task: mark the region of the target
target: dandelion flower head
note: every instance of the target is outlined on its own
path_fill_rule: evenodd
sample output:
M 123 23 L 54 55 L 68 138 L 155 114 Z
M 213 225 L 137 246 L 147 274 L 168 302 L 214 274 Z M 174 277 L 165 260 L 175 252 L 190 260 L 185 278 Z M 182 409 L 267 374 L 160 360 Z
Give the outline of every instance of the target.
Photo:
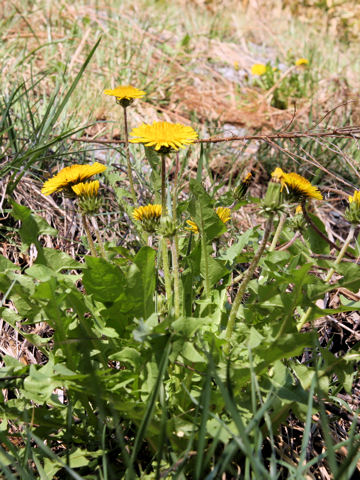
M 160 221 L 162 214 L 162 205 L 158 204 L 148 204 L 148 205 L 135 208 L 132 214 L 135 220 L 141 222 L 141 226 L 146 232 L 151 233 L 155 232 L 158 227 L 159 227 Z
M 309 60 L 305 58 L 298 58 L 295 63 L 296 66 L 307 66 L 309 64 Z
M 60 191 L 64 189 L 71 189 L 72 186 L 76 184 L 84 181 L 99 173 L 102 173 L 107 167 L 97 162 L 93 163 L 95 164 L 89 165 L 79 165 L 77 164 L 66 167 L 59 171 L 56 175 L 45 182 L 42 188 L 41 193 L 45 195 L 49 195 L 56 192 Z
M 100 181 L 97 180 L 93 181 L 84 183 L 82 182 L 72 186 L 71 188 L 77 196 L 83 197 L 96 197 L 98 193 L 99 187 L 99 182 Z
M 292 172 L 293 173 L 285 173 L 281 179 L 282 187 L 282 191 L 285 187 L 285 191 L 298 201 L 304 200 L 308 198 L 313 198 L 319 200 L 323 199 L 322 195 L 317 187 L 313 186 L 309 181 L 300 175 L 296 173 Z
M 215 212 L 224 224 L 228 222 L 231 218 L 231 212 L 230 208 L 224 207 L 216 207 Z M 199 229 L 197 225 L 194 221 L 190 220 L 185 221 L 188 225 L 188 227 L 185 227 L 185 229 L 192 232 L 193 233 L 199 233 Z
M 261 76 L 265 74 L 266 72 L 266 65 L 262 64 L 254 64 L 251 68 L 251 74 L 255 76 Z
M 127 100 L 131 100 L 142 97 L 147 93 L 134 87 L 130 85 L 125 85 L 123 86 L 119 86 L 113 89 L 106 89 L 103 93 L 109 96 L 114 96 L 118 100 L 126 99 Z
M 354 202 L 355 204 L 356 202 L 357 207 L 360 208 L 360 191 L 354 191 L 354 192 L 353 196 L 349 196 L 348 199 L 348 200 L 350 204 Z
M 130 134 L 132 137 L 138 137 L 130 140 L 131 143 L 143 143 L 147 146 L 152 147 L 157 151 L 166 152 L 172 149 L 176 150 L 194 142 L 198 136 L 196 132 L 191 127 L 176 123 L 175 124 L 164 121 L 159 121 L 152 124 L 143 124 L 133 129 Z
M 145 219 L 147 220 L 151 219 L 155 219 L 161 217 L 162 211 L 162 206 L 159 204 L 147 204 L 149 205 L 139 207 L 134 209 L 133 214 L 132 214 L 135 220 L 141 221 Z
M 224 224 L 228 222 L 231 218 L 231 212 L 230 208 L 224 207 L 217 207 L 216 209 L 216 213 L 220 219 Z
M 194 221 L 190 220 L 187 220 L 186 222 L 188 225 L 188 227 L 185 227 L 185 229 L 192 232 L 193 233 L 199 233 L 199 230 L 197 225 Z

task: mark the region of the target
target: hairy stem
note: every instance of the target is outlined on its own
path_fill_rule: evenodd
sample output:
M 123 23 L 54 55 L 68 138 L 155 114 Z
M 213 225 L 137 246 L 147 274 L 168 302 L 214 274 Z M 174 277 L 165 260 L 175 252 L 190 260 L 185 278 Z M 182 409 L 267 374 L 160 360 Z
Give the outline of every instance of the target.
M 273 222 L 273 214 L 268 219 L 265 229 L 263 237 L 258 249 L 253 258 L 248 269 L 244 274 L 230 312 L 226 330 L 225 337 L 228 342 L 224 350 L 227 355 L 230 349 L 230 343 L 234 328 L 237 314 L 244 294 L 247 286 L 252 277 L 254 272 L 265 249 L 271 230 Z
M 98 224 L 98 223 L 95 217 L 92 217 L 92 222 L 94 227 L 95 233 L 99 247 L 101 255 L 105 260 L 106 258 L 106 254 L 101 236 L 100 231 Z
M 176 234 L 172 240 L 172 256 L 173 270 L 174 292 L 174 302 L 175 318 L 178 318 L 180 315 L 180 280 L 179 273 L 178 250 L 178 239 Z
M 165 155 L 162 154 L 161 157 L 161 198 L 162 210 L 162 214 L 164 217 L 167 213 L 166 202 L 166 168 Z
M 86 215 L 84 214 L 82 214 L 82 221 L 83 225 L 88 241 L 89 246 L 92 256 L 96 257 L 98 256 L 96 251 L 92 237 Z
M 167 242 L 166 238 L 163 237 L 161 240 L 162 260 L 164 276 L 165 288 L 166 295 L 169 312 L 170 312 L 171 306 L 172 291 L 171 280 L 171 279 L 168 256 Z
M 335 243 L 330 240 L 313 222 L 310 217 L 307 211 L 305 201 L 303 201 L 301 205 L 304 217 L 310 227 L 317 232 L 319 236 L 325 240 L 329 245 L 339 251 L 340 251 L 340 247 Z M 355 258 L 354 256 L 349 253 L 345 253 L 347 257 L 351 258 Z
M 269 249 L 270 252 L 275 250 L 279 237 L 285 223 L 287 217 L 285 213 L 282 213 L 280 216 L 276 231 L 275 232 L 271 245 Z
M 134 184 L 130 159 L 130 153 L 128 137 L 128 131 L 127 112 L 126 107 L 123 107 L 124 115 L 124 119 L 125 141 L 125 148 L 127 164 L 127 169 L 128 177 L 130 184 L 130 190 L 133 203 L 135 206 L 137 202 L 136 193 L 134 188 Z
M 180 315 L 180 281 L 179 262 L 179 258 L 178 237 L 176 233 L 172 240 L 172 267 L 173 271 L 174 293 L 174 302 L 175 318 L 178 318 Z M 173 203 L 172 207 L 173 217 L 173 221 L 176 222 L 177 220 L 177 188 L 179 172 L 179 154 L 180 153 L 176 152 L 176 160 L 175 173 L 173 185 Z

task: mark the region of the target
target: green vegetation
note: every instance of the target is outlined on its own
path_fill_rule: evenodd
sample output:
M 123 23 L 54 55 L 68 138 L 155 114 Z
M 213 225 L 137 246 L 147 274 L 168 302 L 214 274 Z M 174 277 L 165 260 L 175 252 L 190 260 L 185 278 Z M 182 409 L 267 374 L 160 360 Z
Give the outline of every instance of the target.
M 277 26 L 276 36 L 259 29 L 259 12 L 248 2 L 139 2 L 78 3 L 16 2 L 10 5 L 0 25 L 4 42 L 0 49 L 4 73 L 0 103 L 1 256 L 0 263 L 1 366 L 0 371 L 0 469 L 2 478 L 11 479 L 252 479 L 355 478 L 359 471 L 359 335 L 357 330 L 360 296 L 358 225 L 360 217 L 358 119 L 355 49 L 348 39 L 358 34 L 355 23 L 335 22 L 338 8 L 331 9 L 328 2 L 264 2 L 260 11 Z M 229 123 L 235 135 L 258 135 L 255 141 L 202 141 L 209 137 L 224 138 Z M 108 99 L 102 90 L 119 85 L 132 85 L 147 93 L 126 90 Z M 313 15 L 319 12 L 344 32 L 336 37 Z M 322 51 L 314 36 L 321 34 L 330 40 Z M 264 67 L 252 76 L 251 67 L 256 64 Z M 240 54 L 240 39 L 248 52 Z

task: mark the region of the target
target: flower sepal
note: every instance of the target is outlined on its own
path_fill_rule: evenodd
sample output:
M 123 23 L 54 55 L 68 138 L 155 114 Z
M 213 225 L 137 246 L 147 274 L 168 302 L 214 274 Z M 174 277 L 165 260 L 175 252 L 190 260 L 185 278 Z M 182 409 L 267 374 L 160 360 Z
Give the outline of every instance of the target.
M 126 108 L 131 105 L 134 101 L 134 99 L 126 98 L 116 98 L 116 103 L 124 108 Z
M 158 229 L 158 233 L 162 236 L 166 238 L 171 238 L 175 236 L 180 226 L 179 226 L 178 222 L 169 216 L 165 215 L 167 216 L 162 216 L 160 220 L 160 224 Z
M 283 204 L 282 199 L 281 186 L 278 182 L 269 181 L 268 188 L 265 197 L 261 203 L 262 213 L 266 215 L 281 212 L 287 207 Z
M 356 203 L 358 202 L 351 202 L 345 211 L 345 217 L 351 224 L 358 225 L 360 224 L 360 206 Z
M 84 195 L 86 196 L 83 196 L 77 197 L 79 207 L 82 212 L 83 213 L 87 215 L 93 215 L 99 212 L 99 210 L 102 204 L 102 200 L 100 197 L 88 196 Z

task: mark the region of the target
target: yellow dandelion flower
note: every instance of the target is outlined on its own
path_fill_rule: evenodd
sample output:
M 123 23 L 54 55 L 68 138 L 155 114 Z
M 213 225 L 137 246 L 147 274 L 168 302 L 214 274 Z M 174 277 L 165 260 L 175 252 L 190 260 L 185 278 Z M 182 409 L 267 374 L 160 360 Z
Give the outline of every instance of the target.
M 98 212 L 102 203 L 102 199 L 98 197 L 99 182 L 100 181 L 96 180 L 94 181 L 82 183 L 82 182 L 72 186 L 71 189 L 76 195 L 79 207 L 82 212 L 88 215 L 92 215 Z
M 193 143 L 198 136 L 196 132 L 191 127 L 180 124 L 175 124 L 164 121 L 160 121 L 158 122 L 154 122 L 152 125 L 144 124 L 138 127 L 134 128 L 130 134 L 134 137 L 139 137 L 130 140 L 131 143 L 143 143 L 147 146 L 155 147 L 156 152 L 160 150 L 165 153 L 171 149 L 178 150 L 179 148 L 183 148 L 187 145 Z
M 231 218 L 231 211 L 229 208 L 225 207 L 217 207 L 216 209 L 216 213 L 220 219 L 224 224 L 228 222 Z
M 149 205 L 139 207 L 135 209 L 134 208 L 133 215 L 134 219 L 140 221 L 144 220 L 145 219 L 155 219 L 161 217 L 162 211 L 162 206 L 159 204 L 147 204 Z
M 348 197 L 349 204 L 354 203 L 352 202 L 356 203 L 357 207 L 360 208 L 360 191 L 354 191 L 354 195 Z
M 77 196 L 81 196 L 96 197 L 98 193 L 99 187 L 99 182 L 100 181 L 97 180 L 93 181 L 84 183 L 82 182 L 72 186 L 72 190 L 74 191 Z
M 313 198 L 318 200 L 322 200 L 323 198 L 320 192 L 317 187 L 313 186 L 309 181 L 300 175 L 296 173 L 292 172 L 293 173 L 285 173 L 281 179 L 282 186 L 282 190 L 285 188 L 288 193 L 298 201 L 303 200 L 307 198 Z
M 66 167 L 59 171 L 56 175 L 45 182 L 42 188 L 41 192 L 45 195 L 49 195 L 56 192 L 64 189 L 71 190 L 71 187 L 76 184 L 82 182 L 95 175 L 102 172 L 107 168 L 103 165 L 97 162 L 93 163 L 95 164 L 89 165 L 77 165 L 77 164 Z
M 162 206 L 159 204 L 148 204 L 148 205 L 135 208 L 132 214 L 134 219 L 141 222 L 142 227 L 146 232 L 151 233 L 155 232 L 160 223 L 162 212 Z
M 121 99 L 131 100 L 143 97 L 143 96 L 147 93 L 134 87 L 129 85 L 125 85 L 123 86 L 119 86 L 113 89 L 106 89 L 103 93 L 107 95 L 116 97 L 117 100 L 123 100 Z
M 298 205 L 295 210 L 295 214 L 298 215 L 303 214 L 303 210 L 301 205 Z
M 220 219 L 224 224 L 228 222 L 231 218 L 231 212 L 230 208 L 224 207 L 218 207 L 214 210 Z M 194 221 L 190 220 L 185 221 L 188 225 L 188 227 L 185 227 L 185 229 L 194 233 L 199 233 L 199 229 L 197 225 Z
M 195 222 L 194 222 L 191 220 L 187 220 L 186 222 L 188 225 L 188 227 L 185 227 L 185 229 L 192 232 L 193 233 L 199 233 L 199 231 L 198 227 Z
M 309 64 L 309 60 L 305 58 L 298 58 L 295 63 L 296 66 L 307 66 Z
M 251 68 L 251 74 L 255 76 L 261 76 L 265 74 L 266 72 L 266 65 L 262 64 L 254 64 Z
M 354 191 L 354 192 L 353 196 L 348 196 L 349 205 L 345 212 L 345 216 L 352 224 L 357 225 L 360 223 L 360 191 Z

